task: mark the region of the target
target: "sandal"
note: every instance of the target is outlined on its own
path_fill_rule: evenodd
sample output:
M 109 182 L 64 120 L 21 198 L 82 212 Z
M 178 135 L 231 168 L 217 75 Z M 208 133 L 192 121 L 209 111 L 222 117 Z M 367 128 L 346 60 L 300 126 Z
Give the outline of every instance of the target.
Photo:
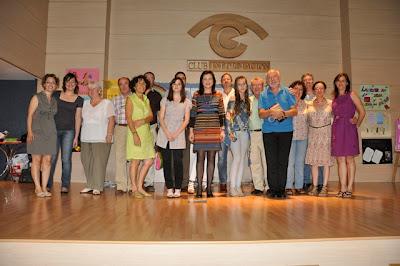
M 318 196 L 318 187 L 316 186 L 312 186 L 312 187 L 308 193 L 308 195 L 313 196 Z
M 318 196 L 323 197 L 327 197 L 328 195 L 328 191 L 327 186 L 323 186 L 319 194 L 318 195 Z
M 344 198 L 352 198 L 352 192 L 348 191 L 346 192 L 344 192 L 343 197 Z
M 336 197 L 340 198 L 344 198 L 343 197 L 346 192 L 339 191 L 336 195 Z

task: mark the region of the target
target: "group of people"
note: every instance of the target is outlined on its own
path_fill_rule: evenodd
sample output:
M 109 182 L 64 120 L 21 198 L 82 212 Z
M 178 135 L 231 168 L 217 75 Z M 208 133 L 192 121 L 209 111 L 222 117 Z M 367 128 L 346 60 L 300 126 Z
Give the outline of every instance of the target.
M 322 81 L 314 81 L 313 74 L 305 73 L 301 79 L 293 82 L 288 88 L 281 85 L 280 71 L 271 68 L 266 74 L 266 81 L 258 76 L 249 82 L 245 76 L 232 77 L 228 72 L 221 76 L 222 91 L 216 90 L 216 77 L 212 71 L 203 71 L 200 77 L 198 90 L 191 96 L 185 94 L 186 77 L 184 72 L 177 72 L 166 90 L 155 82 L 155 75 L 151 71 L 133 78 L 122 77 L 117 81 L 121 94 L 110 100 L 102 98 L 101 87 L 98 83 L 89 84 L 88 101 L 78 95 L 78 81 L 74 73 L 69 73 L 63 78 L 61 91 L 56 91 L 60 80 L 53 74 L 46 74 L 42 80 L 43 90 L 32 97 L 28 110 L 27 127 L 27 150 L 32 156 L 31 174 L 35 184 L 35 192 L 38 197 L 50 197 L 54 172 L 60 149 L 62 162 L 61 193 L 68 193 L 70 185 L 72 148 L 77 146 L 79 135 L 81 143 L 81 159 L 87 182 L 81 193 L 100 195 L 103 191 L 107 165 L 112 143 L 115 151 L 115 177 L 117 193 L 132 192 L 133 198 L 149 197 L 154 190 L 154 159 L 157 153 L 163 158 L 163 171 L 167 190 L 166 197 L 179 198 L 183 190 L 200 198 L 206 190 L 206 197 L 213 197 L 213 184 L 216 156 L 218 160 L 219 191 L 233 197 L 245 196 L 241 187 L 245 166 L 249 164 L 254 188 L 251 194 L 284 199 L 289 195 L 306 194 L 327 197 L 330 168 L 336 157 L 341 188 L 336 197 L 351 198 L 355 174 L 354 157 L 359 154 L 358 128 L 366 114 L 358 96 L 352 91 L 349 76 L 344 73 L 338 74 L 333 81 L 334 89 L 333 101 L 326 98 L 326 84 Z M 232 158 L 228 187 L 228 155 L 230 151 Z

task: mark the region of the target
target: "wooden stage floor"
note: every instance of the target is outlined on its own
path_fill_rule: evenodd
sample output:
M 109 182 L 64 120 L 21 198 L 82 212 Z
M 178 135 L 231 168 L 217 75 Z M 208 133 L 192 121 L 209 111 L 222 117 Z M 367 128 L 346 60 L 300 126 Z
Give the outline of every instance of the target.
M 375 237 L 400 236 L 400 183 L 357 183 L 354 199 L 339 199 L 335 197 L 337 183 L 331 183 L 329 197 L 321 198 L 306 196 L 293 196 L 286 200 L 273 200 L 263 197 L 249 196 L 242 198 L 231 198 L 215 193 L 216 197 L 202 203 L 194 203 L 190 201 L 193 197 L 185 194 L 179 199 L 167 199 L 163 194 L 163 184 L 157 184 L 156 192 L 152 198 L 136 199 L 126 194 L 116 195 L 113 189 L 108 189 L 100 196 L 78 194 L 84 184 L 73 184 L 69 194 L 62 196 L 59 192 L 59 184 L 55 184 L 52 198 L 37 198 L 33 192 L 33 185 L 1 181 L 0 186 L 0 239 L 59 240 L 114 241 L 260 241 L 277 240 Z M 251 186 L 247 186 L 244 191 L 249 194 Z

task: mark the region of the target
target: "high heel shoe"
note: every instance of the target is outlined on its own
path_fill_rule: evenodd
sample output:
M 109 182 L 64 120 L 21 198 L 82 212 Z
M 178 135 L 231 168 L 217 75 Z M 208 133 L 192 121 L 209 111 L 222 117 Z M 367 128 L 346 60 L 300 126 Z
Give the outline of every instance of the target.
M 201 182 L 198 182 L 198 184 L 196 188 L 196 198 L 202 198 L 202 187 Z
M 207 189 L 207 198 L 209 198 L 214 197 L 214 196 L 211 190 L 209 192 Z

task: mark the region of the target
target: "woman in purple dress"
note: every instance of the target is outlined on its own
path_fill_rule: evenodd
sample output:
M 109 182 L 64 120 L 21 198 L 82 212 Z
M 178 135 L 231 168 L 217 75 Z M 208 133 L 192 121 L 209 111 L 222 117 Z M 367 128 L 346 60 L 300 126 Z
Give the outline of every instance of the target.
M 357 94 L 351 90 L 351 85 L 349 77 L 346 73 L 339 73 L 334 80 L 334 99 L 332 105 L 334 120 L 332 126 L 332 145 L 331 150 L 332 156 L 336 157 L 338 165 L 338 170 L 341 188 L 336 197 L 348 198 L 352 198 L 352 190 L 356 172 L 354 156 L 359 155 L 359 144 L 357 128 L 360 126 L 365 116 L 365 111 L 361 101 Z

